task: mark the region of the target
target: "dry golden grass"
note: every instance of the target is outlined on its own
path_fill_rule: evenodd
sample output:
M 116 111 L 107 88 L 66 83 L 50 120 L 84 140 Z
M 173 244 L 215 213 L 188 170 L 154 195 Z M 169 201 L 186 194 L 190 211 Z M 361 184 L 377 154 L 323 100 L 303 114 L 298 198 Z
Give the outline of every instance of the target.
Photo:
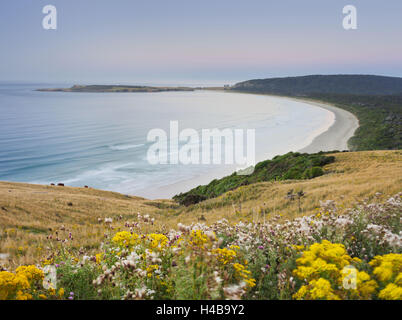
M 328 165 L 324 168 L 327 174 L 311 180 L 266 182 L 242 187 L 236 190 L 227 193 L 217 198 L 206 201 L 189 208 L 181 210 L 181 214 L 171 219 L 187 223 L 194 220 L 194 216 L 199 217 L 203 215 L 208 223 L 224 218 L 230 221 L 263 219 L 279 213 L 286 218 L 292 218 L 302 214 L 310 214 L 320 207 L 320 201 L 335 200 L 339 211 L 352 206 L 356 203 L 365 199 L 373 199 L 377 191 L 389 196 L 402 191 L 402 151 L 370 151 L 366 152 L 335 153 L 336 161 L 332 164 Z M 302 213 L 299 213 L 297 201 L 290 202 L 286 197 L 287 192 L 292 189 L 296 191 L 303 190 L 306 194 L 301 203 Z
M 112 217 L 114 221 L 121 220 L 133 220 L 137 216 L 137 212 L 154 214 L 160 211 L 155 205 L 161 205 L 165 202 L 170 203 L 169 201 L 151 202 L 143 198 L 131 197 L 116 193 L 92 189 L 36 185 L 16 183 L 0 182 L 0 253 L 9 253 L 11 261 L 7 262 L 13 264 L 29 263 L 41 256 L 53 242 L 48 241 L 46 237 L 51 234 L 55 239 L 57 231 L 61 240 L 67 238 L 70 231 L 75 239 L 71 242 L 76 246 L 97 247 L 104 236 L 106 225 L 98 222 L 98 218 Z
M 402 151 L 371 151 L 367 152 L 340 153 L 335 154 L 336 162 L 325 167 L 326 175 L 310 180 L 260 183 L 242 187 L 221 196 L 187 208 L 179 207 L 171 200 L 163 200 L 153 201 L 136 197 L 130 197 L 116 193 L 92 189 L 34 185 L 4 182 L 0 182 L 0 253 L 9 253 L 9 259 L 0 263 L 7 266 L 22 264 L 33 263 L 44 257 L 51 248 L 58 245 L 54 238 L 67 239 L 70 231 L 74 239 L 68 244 L 75 248 L 98 248 L 106 232 L 119 230 L 126 221 L 136 221 L 137 213 L 148 214 L 155 218 L 155 225 L 141 225 L 141 232 L 162 231 L 166 228 L 175 227 L 178 222 L 190 223 L 199 221 L 209 223 L 225 218 L 231 222 L 268 219 L 273 215 L 280 214 L 286 218 L 313 213 L 319 206 L 319 200 L 335 200 L 340 212 L 365 198 L 372 199 L 377 192 L 387 195 L 392 195 L 402 190 Z M 285 198 L 290 189 L 304 191 L 306 195 L 301 202 L 302 212 L 299 213 L 297 201 L 291 202 Z M 110 226 L 97 222 L 99 218 L 111 217 L 114 221 Z M 53 240 L 45 239 L 52 234 Z

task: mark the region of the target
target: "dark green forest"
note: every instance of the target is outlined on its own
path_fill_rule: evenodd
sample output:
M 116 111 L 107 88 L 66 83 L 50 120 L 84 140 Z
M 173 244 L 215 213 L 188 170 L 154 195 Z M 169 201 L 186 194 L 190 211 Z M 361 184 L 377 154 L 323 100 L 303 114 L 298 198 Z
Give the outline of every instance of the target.
M 402 78 L 368 75 L 310 75 L 308 76 L 278 78 L 260 79 L 244 81 L 236 84 L 230 88 L 231 90 L 270 94 L 276 94 L 294 96 L 306 96 L 314 94 L 342 94 L 365 95 L 402 95 Z

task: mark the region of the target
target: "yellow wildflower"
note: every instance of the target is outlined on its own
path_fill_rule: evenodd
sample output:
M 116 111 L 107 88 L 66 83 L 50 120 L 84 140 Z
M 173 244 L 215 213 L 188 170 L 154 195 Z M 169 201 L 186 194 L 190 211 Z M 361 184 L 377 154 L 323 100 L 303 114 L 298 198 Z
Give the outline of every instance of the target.
M 396 278 L 402 270 L 402 254 L 397 254 L 392 253 L 382 256 L 377 256 L 369 263 L 374 269 L 373 273 L 379 281 L 384 282 L 389 282 Z
M 97 265 L 98 264 L 100 264 L 100 261 L 101 263 L 103 257 L 103 253 L 99 253 L 95 255 Z
M 318 299 L 335 300 L 339 300 L 338 296 L 334 294 L 333 290 L 329 281 L 325 279 L 321 278 L 320 279 L 311 281 L 312 288 L 310 289 L 312 299 Z
M 402 287 L 392 283 L 389 283 L 384 289 L 380 291 L 379 296 L 380 299 L 391 300 L 402 300 Z
M 242 279 L 250 288 L 255 286 L 256 284 L 256 280 L 250 277 L 251 272 L 243 265 L 238 263 L 234 263 L 233 266 L 235 270 L 235 274 L 237 277 Z
M 202 248 L 207 242 L 208 244 L 208 239 L 207 235 L 205 235 L 203 231 L 199 230 L 192 230 L 190 237 L 189 244 L 194 246 Z
M 220 249 L 219 247 L 218 249 L 214 249 L 213 248 L 212 253 L 217 255 L 219 261 L 225 265 L 228 263 L 232 262 L 233 260 L 236 256 L 236 251 L 226 248 Z
M 4 271 L 0 272 L 0 300 L 11 299 L 23 300 L 27 300 L 32 299 L 32 295 L 28 291 L 32 285 L 38 282 L 43 279 L 44 275 L 43 271 L 32 265 L 28 266 L 21 266 L 17 268 L 15 273 Z
M 165 235 L 161 234 L 148 234 L 147 237 L 150 242 L 151 248 L 156 249 L 162 250 L 168 244 L 169 240 Z
M 33 265 L 28 265 L 30 266 L 21 266 L 16 269 L 16 274 L 19 275 L 24 275 L 27 279 L 29 282 L 33 282 L 43 280 L 44 276 L 44 272 Z
M 58 296 L 61 298 L 63 298 L 65 292 L 63 288 L 60 288 L 58 292 Z
M 331 284 L 328 280 L 321 278 L 317 280 L 313 280 L 307 285 L 302 286 L 297 293 L 293 295 L 293 298 L 299 300 L 337 300 L 341 299 L 335 294 L 333 288 L 332 290 Z
M 122 247 L 131 247 L 137 244 L 137 240 L 139 237 L 137 234 L 128 232 L 126 231 L 120 231 L 122 232 L 117 232 L 113 238 L 112 237 L 112 242 L 113 242 L 119 246 Z
M 157 265 L 151 265 L 147 267 L 146 272 L 147 270 L 147 275 L 149 278 L 153 276 L 151 275 L 155 272 L 154 271 L 159 269 L 159 266 Z

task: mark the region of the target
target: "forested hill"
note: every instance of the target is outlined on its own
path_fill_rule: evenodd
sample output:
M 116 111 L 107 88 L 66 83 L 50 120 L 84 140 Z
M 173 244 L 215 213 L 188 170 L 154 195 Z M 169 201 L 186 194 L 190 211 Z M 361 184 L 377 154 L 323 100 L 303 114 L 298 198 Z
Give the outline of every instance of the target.
M 314 94 L 341 94 L 370 95 L 387 95 L 402 94 L 402 78 L 396 77 L 377 76 L 371 75 L 310 75 L 306 76 L 262 79 L 250 80 L 238 83 L 230 88 L 229 90 L 259 93 L 300 96 Z

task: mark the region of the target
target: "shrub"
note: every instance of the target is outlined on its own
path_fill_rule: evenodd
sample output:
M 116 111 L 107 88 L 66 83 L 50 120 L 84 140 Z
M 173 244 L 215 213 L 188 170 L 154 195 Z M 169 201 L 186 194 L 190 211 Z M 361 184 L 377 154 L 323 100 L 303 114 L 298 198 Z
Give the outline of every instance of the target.
M 320 167 L 313 167 L 305 170 L 303 174 L 303 179 L 311 179 L 320 176 L 324 174 L 324 170 Z

